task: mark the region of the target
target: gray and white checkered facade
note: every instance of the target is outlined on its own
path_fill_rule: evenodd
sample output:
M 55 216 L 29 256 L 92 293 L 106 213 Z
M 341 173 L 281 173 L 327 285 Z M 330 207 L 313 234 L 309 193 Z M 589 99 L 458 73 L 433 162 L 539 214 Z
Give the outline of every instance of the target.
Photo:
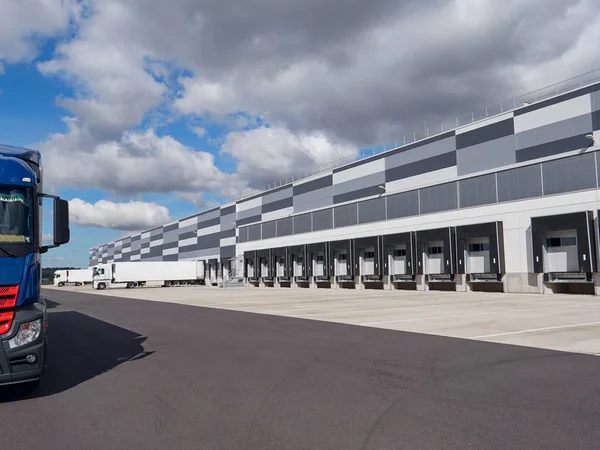
M 581 192 L 598 190 L 600 158 L 588 136 L 593 134 L 600 141 L 600 83 L 596 83 L 395 149 L 222 206 L 90 250 L 90 264 L 123 261 L 172 261 L 188 259 L 228 259 L 249 250 L 274 247 L 293 238 L 294 242 L 315 243 L 325 235 L 351 237 L 362 235 L 373 224 L 392 231 L 415 219 L 432 222 L 454 221 L 461 217 L 475 217 L 491 206 L 512 205 L 507 211 L 531 206 L 516 206 L 527 200 L 571 193 L 575 204 Z

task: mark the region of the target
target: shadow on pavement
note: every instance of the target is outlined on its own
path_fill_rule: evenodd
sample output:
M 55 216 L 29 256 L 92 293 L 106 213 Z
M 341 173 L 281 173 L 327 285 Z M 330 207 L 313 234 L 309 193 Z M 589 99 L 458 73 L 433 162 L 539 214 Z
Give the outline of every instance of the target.
M 46 300 L 46 306 L 48 310 L 53 309 L 61 305 L 61 304 L 55 301 L 54 301 L 47 299 Z
M 123 363 L 144 358 L 155 352 L 145 352 L 143 347 L 146 337 L 131 331 L 77 312 L 69 311 L 58 311 L 49 313 L 48 344 L 48 367 L 38 390 L 28 393 L 26 386 L 0 387 L 0 403 L 23 400 L 29 398 L 49 396 L 65 391 L 87 381 L 112 369 Z

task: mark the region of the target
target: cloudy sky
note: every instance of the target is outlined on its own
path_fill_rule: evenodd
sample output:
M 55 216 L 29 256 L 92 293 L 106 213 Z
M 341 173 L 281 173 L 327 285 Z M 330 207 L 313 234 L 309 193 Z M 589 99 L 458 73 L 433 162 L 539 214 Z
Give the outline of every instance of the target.
M 87 248 L 182 216 L 250 189 L 315 168 L 366 149 L 439 127 L 439 123 L 558 81 L 600 67 L 600 0 L 335 0 L 9 0 L 0 0 L 0 143 L 37 148 L 43 152 L 46 189 L 72 201 L 72 243 L 52 253 L 62 264 L 87 265 Z

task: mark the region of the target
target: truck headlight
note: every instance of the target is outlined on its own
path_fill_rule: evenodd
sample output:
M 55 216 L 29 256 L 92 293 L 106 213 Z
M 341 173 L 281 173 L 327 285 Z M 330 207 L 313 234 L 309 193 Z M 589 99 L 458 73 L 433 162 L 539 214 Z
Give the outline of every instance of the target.
M 42 326 L 41 325 L 41 319 L 39 319 L 34 321 L 21 324 L 17 333 L 13 338 L 8 341 L 11 349 L 28 344 L 35 341 L 39 337 L 41 333 Z

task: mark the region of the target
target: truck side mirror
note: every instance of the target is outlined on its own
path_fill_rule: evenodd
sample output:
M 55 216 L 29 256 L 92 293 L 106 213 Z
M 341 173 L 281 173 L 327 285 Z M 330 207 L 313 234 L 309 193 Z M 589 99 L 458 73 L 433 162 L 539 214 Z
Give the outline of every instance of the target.
M 68 201 L 58 198 L 54 198 L 54 234 L 53 241 L 56 246 L 68 243 L 70 240 L 69 215 L 69 206 Z

